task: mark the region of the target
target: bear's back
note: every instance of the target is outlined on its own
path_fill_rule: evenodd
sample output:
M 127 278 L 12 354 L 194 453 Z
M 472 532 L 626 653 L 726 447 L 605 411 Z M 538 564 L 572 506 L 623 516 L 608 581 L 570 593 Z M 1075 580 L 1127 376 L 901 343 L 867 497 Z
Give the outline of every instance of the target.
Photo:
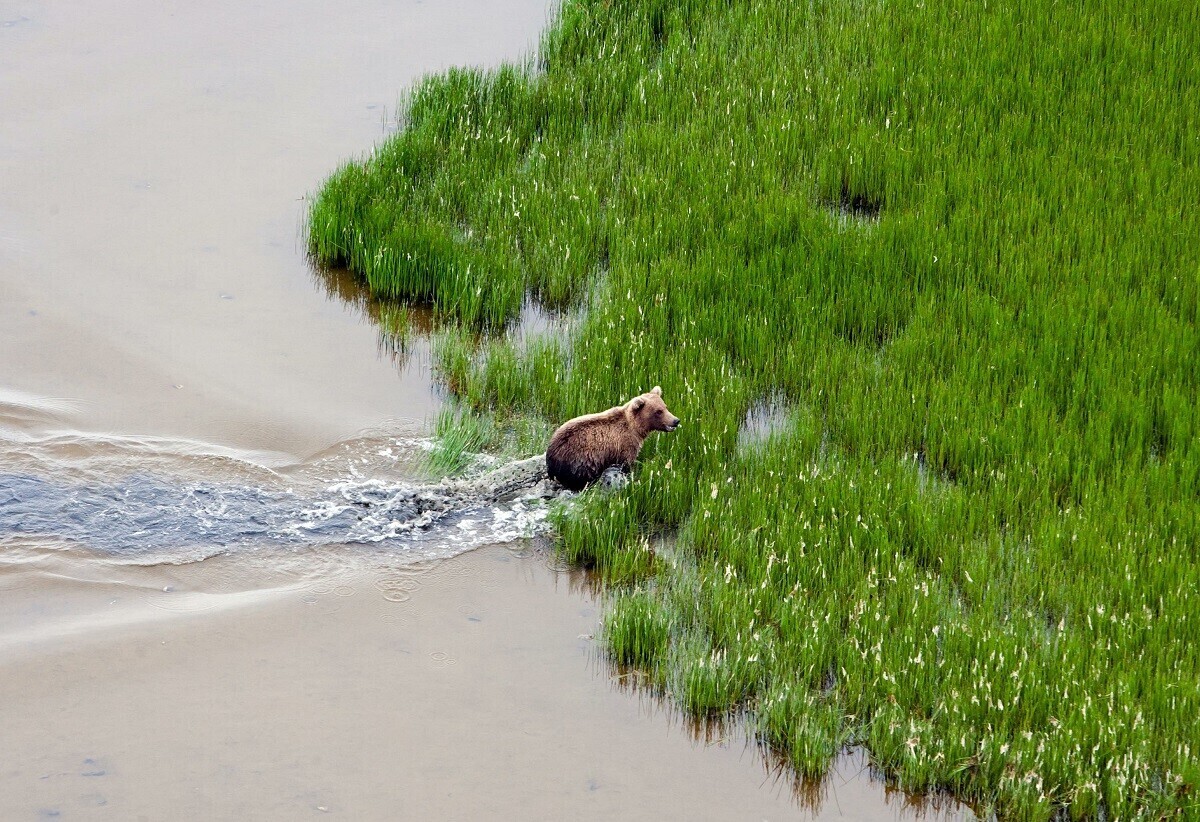
M 606 469 L 615 465 L 628 468 L 640 453 L 641 439 L 629 423 L 622 405 L 603 412 L 586 415 L 570 420 L 554 432 L 546 453 L 548 475 L 571 490 L 579 491 L 599 478 Z

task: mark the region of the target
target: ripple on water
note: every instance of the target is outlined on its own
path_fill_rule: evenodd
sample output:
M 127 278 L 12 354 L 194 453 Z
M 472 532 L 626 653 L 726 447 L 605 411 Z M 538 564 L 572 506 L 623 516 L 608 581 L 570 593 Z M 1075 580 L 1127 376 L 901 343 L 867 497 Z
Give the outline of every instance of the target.
M 447 668 L 457 664 L 457 659 L 441 650 L 430 653 L 429 657 L 435 668 Z
M 379 591 L 384 599 L 393 602 L 406 602 L 411 599 L 412 593 L 420 587 L 422 583 L 420 579 L 394 573 L 375 580 L 373 584 Z

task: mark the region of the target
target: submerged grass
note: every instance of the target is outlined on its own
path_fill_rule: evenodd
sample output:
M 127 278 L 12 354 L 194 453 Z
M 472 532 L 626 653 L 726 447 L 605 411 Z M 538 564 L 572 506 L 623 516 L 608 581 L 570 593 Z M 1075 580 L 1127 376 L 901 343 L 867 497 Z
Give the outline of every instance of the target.
M 366 160 L 339 168 L 311 204 L 310 245 L 319 259 L 351 265 L 379 296 L 428 302 L 466 328 L 442 335 L 435 356 L 444 383 L 471 410 L 530 419 L 526 432 L 617 403 L 658 383 L 685 427 L 648 442 L 636 482 L 611 496 L 587 495 L 559 524 L 562 551 L 623 586 L 604 622 L 610 650 L 699 713 L 751 707 L 765 736 L 806 773 L 820 772 L 840 745 L 859 740 L 904 787 L 939 788 L 1016 819 L 1199 816 L 1200 766 L 1200 331 L 1200 168 L 1200 12 L 1194 4 L 978 2 L 567 0 L 529 66 L 453 71 L 425 80 L 410 98 L 407 127 Z M 481 341 L 471 332 L 512 323 L 529 293 L 549 309 L 587 308 L 567 339 Z M 767 401 L 788 407 L 787 420 L 751 448 L 738 447 L 746 412 Z M 677 530 L 675 556 L 655 558 L 653 538 Z

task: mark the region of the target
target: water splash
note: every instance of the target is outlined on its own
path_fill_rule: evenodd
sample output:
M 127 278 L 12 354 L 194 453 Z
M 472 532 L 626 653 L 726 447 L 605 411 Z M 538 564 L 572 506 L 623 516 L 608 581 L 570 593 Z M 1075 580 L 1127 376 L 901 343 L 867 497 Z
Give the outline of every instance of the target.
M 190 562 L 218 554 L 269 546 L 311 546 L 333 544 L 371 544 L 420 557 L 450 556 L 485 544 L 506 543 L 543 532 L 550 501 L 562 492 L 545 478 L 544 458 L 539 456 L 495 467 L 466 478 L 420 483 L 411 474 L 430 442 L 417 438 L 369 436 L 345 442 L 300 465 L 259 464 L 246 455 L 199 453 L 192 443 L 147 442 L 75 435 L 67 448 L 58 435 L 35 441 L 9 439 L 0 451 L 19 452 L 21 458 L 0 460 L 9 470 L 0 474 L 0 544 L 15 541 L 54 541 L 85 545 L 138 563 Z

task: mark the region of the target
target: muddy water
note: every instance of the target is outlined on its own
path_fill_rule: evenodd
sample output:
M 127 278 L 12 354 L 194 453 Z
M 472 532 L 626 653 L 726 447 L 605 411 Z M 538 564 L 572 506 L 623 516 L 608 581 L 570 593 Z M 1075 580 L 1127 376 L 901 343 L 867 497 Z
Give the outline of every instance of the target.
M 393 127 L 397 94 L 423 73 L 455 64 L 489 64 L 525 52 L 546 20 L 545 0 L 431 0 L 265 3 L 113 2 L 101 5 L 9 0 L 0 4 L 0 739 L 0 819 L 426 818 L 905 818 L 915 813 L 908 800 L 871 781 L 860 758 L 843 758 L 825 783 L 797 792 L 736 729 L 698 738 L 659 701 L 630 692 L 597 654 L 598 602 L 577 576 L 555 569 L 534 532 L 545 500 L 514 495 L 427 521 L 411 510 L 431 413 L 437 409 L 424 342 L 405 355 L 381 344 L 372 309 L 346 280 L 309 270 L 300 240 L 304 198 L 341 158 L 361 154 Z
M 393 123 L 398 93 L 423 73 L 453 64 L 489 63 L 524 52 L 546 20 L 545 0 L 431 2 L 259 3 L 118 2 L 98 7 L 6 1 L 0 41 L 0 298 L 0 387 L 73 401 L 81 412 L 71 422 L 92 430 L 187 437 L 301 455 L 385 420 L 424 418 L 434 406 L 418 355 L 398 381 L 393 359 L 380 353 L 376 334 L 353 307 L 328 298 L 307 270 L 299 230 L 305 197 L 342 158 L 363 154 Z
M 26 619 L 27 629 L 0 641 L 6 754 L 0 776 L 6 818 L 293 819 L 332 814 L 354 819 L 781 819 L 816 817 L 859 820 L 905 818 L 911 811 L 902 795 L 888 797 L 859 774 L 863 763 L 849 760 L 813 793 L 796 795 L 789 779 L 767 772 L 757 752 L 737 731 L 699 739 L 659 702 L 629 693 L 595 655 L 596 602 L 571 574 L 550 570 L 544 557 L 529 547 L 483 549 L 451 560 L 406 566 L 333 548 L 305 555 L 276 554 L 269 574 L 228 556 L 168 570 L 123 565 L 103 556 L 85 562 L 30 550 L 3 576 L 0 619 Z M 84 609 L 94 616 L 70 623 Z

